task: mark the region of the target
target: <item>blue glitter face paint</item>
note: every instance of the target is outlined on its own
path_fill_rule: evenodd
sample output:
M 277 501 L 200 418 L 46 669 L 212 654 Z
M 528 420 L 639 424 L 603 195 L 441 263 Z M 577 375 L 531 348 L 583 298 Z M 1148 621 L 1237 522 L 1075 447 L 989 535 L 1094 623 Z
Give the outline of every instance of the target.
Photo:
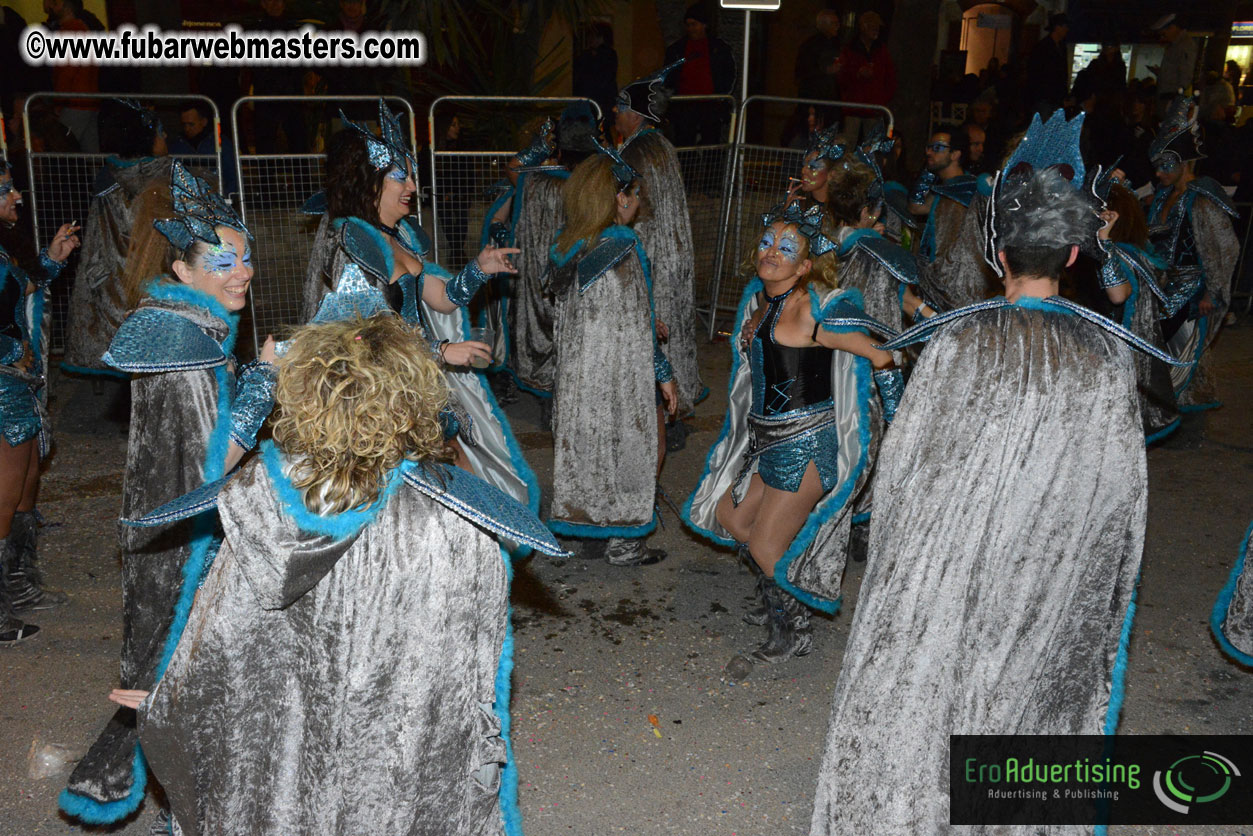
M 409 175 L 407 171 L 394 166 L 385 175 L 388 179 L 393 180 L 401 184 L 405 184 L 409 178 Z
M 767 229 L 763 234 L 758 246 L 759 252 L 765 252 L 775 245 L 776 239 L 774 229 Z
M 17 192 L 16 191 L 11 177 L 6 176 L 3 180 L 0 180 L 0 200 L 4 199 L 11 193 Z
M 777 248 L 781 255 L 790 262 L 794 263 L 799 260 L 801 254 L 802 246 L 799 233 L 791 228 L 789 228 L 783 232 L 778 241 Z
M 240 262 L 238 253 L 233 245 L 229 244 L 211 246 L 202 257 L 202 266 L 205 271 L 212 274 L 222 274 L 231 272 Z M 250 250 L 246 247 L 242 264 L 250 267 Z
M 814 159 L 806 161 L 804 165 L 805 169 L 816 174 L 826 170 L 828 162 L 825 158 L 819 157 L 815 157 Z

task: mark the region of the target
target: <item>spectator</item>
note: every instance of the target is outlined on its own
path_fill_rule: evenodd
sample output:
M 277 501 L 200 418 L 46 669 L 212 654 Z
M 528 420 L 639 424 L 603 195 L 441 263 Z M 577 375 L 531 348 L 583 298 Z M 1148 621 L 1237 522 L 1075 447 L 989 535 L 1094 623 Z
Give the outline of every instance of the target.
M 695 3 L 686 10 L 684 24 L 686 35 L 669 46 L 665 54 L 666 66 L 684 59 L 677 76 L 677 94 L 681 96 L 723 94 L 731 94 L 735 79 L 735 63 L 730 48 L 724 41 L 708 36 L 709 12 L 704 3 Z M 683 147 L 698 144 L 711 145 L 722 141 L 723 106 L 713 102 L 681 103 L 672 108 L 670 116 L 674 128 L 675 146 Z
M 885 41 L 880 37 L 883 25 L 882 18 L 875 11 L 865 11 L 858 17 L 858 36 L 841 52 L 839 79 L 840 87 L 846 100 L 886 106 L 895 95 L 897 83 L 896 71 Z M 863 130 L 867 130 L 874 119 L 883 117 L 881 112 L 872 110 L 850 110 L 845 118 L 844 133 L 851 142 L 860 141 Z
M 1064 14 L 1054 14 L 1049 17 L 1046 36 L 1039 41 L 1032 50 L 1027 63 L 1027 107 L 1029 111 L 1037 112 L 1046 117 L 1062 106 L 1066 98 L 1069 76 L 1063 44 L 1069 32 L 1068 17 Z
M 840 96 L 839 78 L 841 49 L 839 36 L 840 20 L 838 12 L 832 9 L 822 9 L 816 15 L 816 27 L 818 31 L 802 42 L 797 51 L 794 72 L 799 98 L 838 100 Z
M 1242 75 L 1239 63 L 1229 58 L 1225 63 L 1223 76 L 1236 92 L 1240 86 Z
M 968 142 L 967 158 L 965 168 L 966 173 L 977 175 L 986 172 L 990 173 L 996 171 L 994 167 L 989 167 L 989 161 L 986 156 L 986 131 L 981 127 L 973 122 L 967 122 L 961 126 L 960 130 L 965 132 Z
M 1126 83 L 1127 69 L 1118 44 L 1104 44 L 1101 53 L 1076 75 L 1072 91 L 1072 96 L 1076 102 L 1081 103 L 1093 96 L 1111 95 L 1120 97 L 1126 92 Z
M 306 149 L 305 126 L 298 106 L 290 103 L 275 103 L 255 107 L 253 119 L 255 151 L 260 154 L 282 153 L 279 141 L 280 128 L 286 139 L 286 153 L 303 153 Z M 290 63 L 277 63 L 269 65 L 247 68 L 245 72 L 246 79 L 242 87 L 246 92 L 250 86 L 253 95 L 300 95 L 302 68 Z M 300 23 L 286 13 L 286 0 L 259 0 L 263 15 L 252 20 L 246 28 L 253 31 L 291 31 L 299 28 Z
M 1234 89 L 1228 80 L 1220 75 L 1215 71 L 1211 71 L 1206 74 L 1206 83 L 1199 97 L 1199 109 L 1200 119 L 1204 122 L 1226 123 L 1234 116 L 1236 101 Z
M 211 109 L 208 103 L 198 100 L 188 100 L 180 109 L 181 134 L 169 143 L 169 152 L 174 155 L 215 155 L 217 149 L 215 139 L 216 127 Z M 223 136 L 222 141 L 222 170 L 220 174 L 227 194 L 238 192 L 238 183 L 235 167 L 234 150 L 229 140 Z
M 617 94 L 618 55 L 613 46 L 613 28 L 608 23 L 595 22 L 585 27 L 583 33 L 584 48 L 573 60 L 573 95 L 591 99 L 600 107 L 602 130 L 612 123 L 612 112 Z
M 391 95 L 407 92 L 398 68 L 384 65 L 370 66 L 347 66 L 328 65 L 317 69 L 325 81 L 325 92 L 349 95 Z M 370 9 L 367 0 L 337 0 L 338 14 L 333 16 L 329 29 L 340 31 L 349 31 L 359 34 L 366 31 L 386 31 L 389 27 L 388 18 L 380 8 Z M 369 108 L 363 108 L 349 115 L 369 118 Z M 307 80 L 302 77 L 302 87 L 308 87 Z
M 995 172 L 999 167 L 1009 131 L 1006 127 L 1006 121 L 998 112 L 998 102 L 994 90 L 985 90 L 971 105 L 967 125 L 982 131 L 985 139 L 980 164 L 972 169 L 971 173 Z M 967 163 L 973 164 L 975 160 L 967 158 Z
M 1195 40 L 1181 27 L 1176 14 L 1166 14 L 1152 25 L 1151 29 L 1159 34 L 1160 41 L 1166 46 L 1161 65 L 1157 67 L 1149 66 L 1150 71 L 1155 73 L 1157 80 L 1157 114 L 1162 117 L 1173 99 L 1181 92 L 1186 93 L 1192 89 L 1198 50 Z
M 74 136 L 82 152 L 99 153 L 98 117 L 98 101 L 88 98 L 62 98 L 60 120 Z M 99 93 L 98 68 L 93 64 L 72 65 L 52 67 L 52 82 L 54 91 L 58 93 Z M 81 0 L 44 0 L 44 10 L 49 13 L 48 27 L 58 31 L 87 33 L 90 28 L 83 12 Z M 99 23 L 92 15 L 92 20 Z

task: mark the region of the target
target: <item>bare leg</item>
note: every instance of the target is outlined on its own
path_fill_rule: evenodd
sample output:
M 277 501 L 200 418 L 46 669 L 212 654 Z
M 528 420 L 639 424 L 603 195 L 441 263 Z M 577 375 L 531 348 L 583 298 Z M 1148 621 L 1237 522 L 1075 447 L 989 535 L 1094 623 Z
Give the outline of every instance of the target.
M 38 473 L 38 461 L 36 443 L 33 439 L 13 447 L 0 438 L 0 539 L 10 535 L 13 516 L 24 498 L 29 477 L 30 463 L 33 453 L 36 464 L 35 468 L 36 484 Z
M 29 442 L 30 450 L 30 456 L 20 501 L 15 510 L 21 512 L 33 511 L 35 507 L 40 479 L 40 461 L 37 441 L 33 440 Z
M 747 541 L 754 559 L 768 576 L 772 576 L 776 563 L 787 550 L 823 494 L 822 484 L 815 465 L 811 462 L 808 466 L 798 491 L 794 493 L 765 486 L 760 506 Z

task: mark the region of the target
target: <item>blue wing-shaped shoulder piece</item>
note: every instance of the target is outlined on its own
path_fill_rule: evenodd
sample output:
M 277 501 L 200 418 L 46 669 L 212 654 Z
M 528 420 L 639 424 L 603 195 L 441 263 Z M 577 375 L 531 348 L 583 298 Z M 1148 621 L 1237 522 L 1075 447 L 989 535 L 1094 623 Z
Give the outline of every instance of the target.
M 228 358 L 221 344 L 202 330 L 192 321 L 169 310 L 156 307 L 142 307 L 126 318 L 118 329 L 102 359 L 113 368 L 130 373 L 150 373 L 207 369 L 224 364 Z
M 551 556 L 568 556 L 569 552 L 563 550 L 554 537 L 533 512 L 506 493 L 473 475 L 459 468 L 432 463 L 406 470 L 404 478 L 409 485 L 473 523 L 507 540 Z
M 125 526 L 147 528 L 156 527 L 183 520 L 216 509 L 219 495 L 222 489 L 234 474 L 226 476 L 206 483 L 184 495 L 162 505 L 141 517 L 133 519 L 122 518 L 120 522 Z
M 92 197 L 98 197 L 103 196 L 119 186 L 113 171 L 110 166 L 106 165 L 99 169 L 93 179 L 91 189 Z
M 621 262 L 634 248 L 636 240 L 626 237 L 606 237 L 581 259 L 577 267 L 577 275 L 580 293 L 584 292 L 608 271 Z
M 325 215 L 328 211 L 328 205 L 326 191 L 320 191 L 313 194 L 305 201 L 300 210 L 303 214 L 315 216 Z
M 1188 185 L 1188 189 L 1204 196 L 1213 202 L 1221 209 L 1234 219 L 1239 217 L 1239 212 L 1232 203 L 1230 198 L 1220 183 L 1211 177 L 1203 176 L 1194 180 Z
M 396 226 L 401 244 L 414 253 L 421 257 L 426 258 L 433 250 L 433 241 L 425 229 L 410 218 L 406 217 L 401 219 Z
M 853 242 L 854 246 L 864 251 L 887 270 L 897 281 L 906 284 L 915 284 L 918 280 L 918 267 L 916 258 L 911 252 L 891 242 L 873 230 L 867 229 L 853 233 L 854 238 Z
M 933 185 L 930 189 L 935 193 L 956 201 L 968 207 L 978 191 L 978 179 L 971 175 L 963 174 L 944 182 Z
M 382 232 L 370 224 L 356 217 L 349 217 L 340 222 L 341 245 L 352 261 L 383 283 L 390 282 L 394 268 L 394 257 L 389 243 Z

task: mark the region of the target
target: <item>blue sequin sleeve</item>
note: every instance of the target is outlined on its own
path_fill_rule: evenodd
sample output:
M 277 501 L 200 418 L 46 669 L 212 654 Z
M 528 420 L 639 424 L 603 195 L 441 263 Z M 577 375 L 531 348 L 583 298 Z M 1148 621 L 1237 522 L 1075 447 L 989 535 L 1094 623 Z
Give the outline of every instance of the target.
M 255 361 L 243 367 L 238 378 L 238 390 L 231 409 L 231 439 L 246 451 L 255 445 L 257 433 L 272 410 L 274 403 L 277 373 L 273 363 Z
M 666 383 L 672 381 L 674 377 L 673 370 L 669 361 L 662 349 L 654 331 L 654 364 L 655 378 L 658 383 Z
M 892 422 L 904 390 L 904 383 L 902 371 L 898 368 L 873 371 L 872 376 L 878 388 L 883 408 L 884 420 L 888 423 Z
M 449 300 L 458 307 L 468 305 L 482 285 L 488 281 L 489 277 L 478 265 L 476 259 L 471 259 L 459 273 L 446 282 L 446 293 Z
M 21 341 L 8 336 L 0 335 L 0 364 L 5 365 L 11 365 L 21 359 L 24 353 L 23 345 Z
M 46 248 L 40 251 L 39 258 L 39 262 L 43 276 L 35 280 L 35 284 L 41 288 L 45 287 L 60 275 L 65 265 L 65 261 L 59 262 L 54 260 L 50 257 Z

